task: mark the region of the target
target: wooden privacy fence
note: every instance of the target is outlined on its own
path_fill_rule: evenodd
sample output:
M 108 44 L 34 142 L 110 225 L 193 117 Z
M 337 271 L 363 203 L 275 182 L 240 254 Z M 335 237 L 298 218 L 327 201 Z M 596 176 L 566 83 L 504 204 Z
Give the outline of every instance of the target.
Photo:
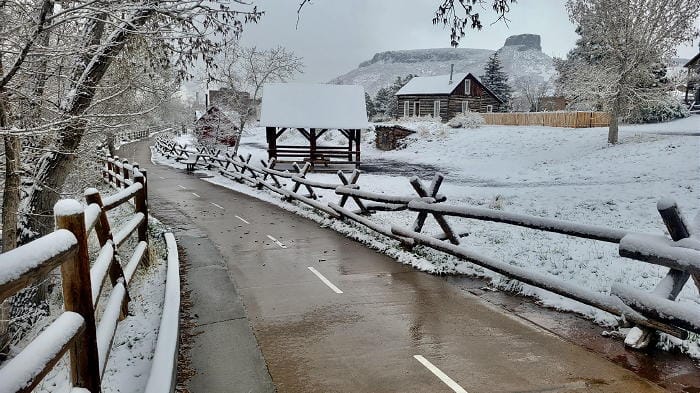
M 574 112 L 566 111 L 558 111 L 556 112 L 533 112 L 511 113 L 482 113 L 485 123 L 489 125 L 537 126 L 565 127 L 574 128 L 608 127 L 610 119 L 609 114 L 604 112 L 588 112 L 578 111 Z
M 294 172 L 275 170 L 275 160 L 261 161 L 261 166 L 252 166 L 250 155 L 235 157 L 204 149 L 197 149 L 195 153 L 189 153 L 194 166 L 217 170 L 224 176 L 260 189 L 264 188 L 281 195 L 286 200 L 304 203 L 335 219 L 349 219 L 397 241 L 409 249 L 417 245 L 429 247 L 483 267 L 507 277 L 572 299 L 615 315 L 623 327 L 636 327 L 628 334 L 626 345 L 638 348 L 646 347 L 653 332 L 660 331 L 686 340 L 689 331 L 700 335 L 700 310 L 682 306 L 674 301 L 691 276 L 700 290 L 700 240 L 690 237 L 688 226 L 675 202 L 665 199 L 658 202 L 658 212 L 670 235 L 670 239 L 660 235 L 651 235 L 622 230 L 480 208 L 446 205 L 446 197 L 437 193 L 445 177 L 437 173 L 428 186 L 415 177 L 408 180 L 415 194 L 398 196 L 368 192 L 361 189 L 358 183 L 360 171 L 356 170 L 349 175 L 338 170 L 339 183 L 324 183 L 305 178 L 310 164 L 293 165 Z M 473 252 L 463 245 L 459 239 L 470 234 L 455 230 L 448 221 L 449 216 L 501 223 L 609 243 L 618 244 L 619 254 L 624 257 L 669 268 L 669 272 L 650 293 L 616 284 L 612 286 L 609 294 L 599 293 L 547 274 L 538 273 Z M 413 211 L 418 215 L 410 228 L 391 226 L 370 220 L 366 217 L 378 211 L 402 211 Z M 179 152 L 183 148 L 175 146 L 164 137 L 156 141 L 155 150 L 169 157 L 184 157 Z M 333 190 L 340 200 L 324 204 L 319 201 L 315 189 Z M 442 233 L 431 235 L 422 233 L 425 223 L 431 215 L 441 229 Z M 346 204 L 352 198 L 357 208 L 352 210 Z
M 61 200 L 54 207 L 57 231 L 0 255 L 0 300 L 7 298 L 60 266 L 65 312 L 34 339 L 14 358 L 6 362 L 0 370 L 0 392 L 30 392 L 55 365 L 67 351 L 70 355 L 70 378 L 73 386 L 94 393 L 101 391 L 101 382 L 118 322 L 128 314 L 129 285 L 139 264 L 148 262 L 149 241 L 147 236 L 148 206 L 146 174 L 137 167 L 122 165 L 125 171 L 120 174 L 124 186 L 119 192 L 103 198 L 96 189 L 86 189 L 85 194 L 86 208 L 75 200 Z M 133 199 L 135 214 L 118 228 L 113 230 L 107 212 Z M 112 287 L 100 318 L 96 317 L 96 308 L 108 276 Z M 100 248 L 92 261 L 88 249 L 88 237 L 94 229 Z M 124 243 L 135 232 L 139 240 L 133 249 L 125 251 Z M 122 268 L 120 257 L 128 256 L 128 263 Z

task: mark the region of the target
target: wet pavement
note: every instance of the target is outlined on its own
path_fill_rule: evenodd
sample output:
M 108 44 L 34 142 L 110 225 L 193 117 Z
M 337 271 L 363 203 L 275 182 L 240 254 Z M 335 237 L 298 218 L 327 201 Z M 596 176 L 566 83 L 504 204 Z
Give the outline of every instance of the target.
M 271 382 L 279 392 L 591 392 L 655 392 L 664 390 L 631 372 L 520 317 L 515 316 L 442 278 L 416 271 L 318 224 L 256 199 L 211 184 L 179 170 L 152 165 L 146 142 L 123 147 L 119 155 L 140 162 L 148 171 L 151 212 L 173 228 L 191 263 L 187 279 L 193 294 L 193 310 L 199 318 L 193 350 L 192 365 L 198 372 L 189 385 L 192 392 L 272 391 Z M 447 387 L 448 377 L 465 390 Z M 251 330 L 258 345 L 251 342 Z

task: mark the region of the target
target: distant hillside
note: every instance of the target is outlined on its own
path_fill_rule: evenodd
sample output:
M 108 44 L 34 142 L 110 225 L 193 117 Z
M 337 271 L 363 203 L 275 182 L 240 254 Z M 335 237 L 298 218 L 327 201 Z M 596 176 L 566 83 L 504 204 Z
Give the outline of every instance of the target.
M 437 75 L 449 73 L 451 63 L 455 65 L 455 72 L 470 72 L 477 76 L 481 75 L 488 58 L 495 51 L 483 49 L 459 48 L 439 48 L 435 49 L 403 50 L 383 52 L 375 54 L 372 59 L 361 63 L 358 68 L 334 79 L 329 83 L 344 84 L 358 84 L 363 86 L 367 92 L 373 95 L 382 87 L 389 85 L 398 76 L 405 76 L 412 73 L 421 76 Z M 549 80 L 555 73 L 552 58 L 541 51 L 539 35 L 524 34 L 509 37 L 502 48 L 498 50 L 501 61 L 511 80 L 511 84 L 521 78 L 533 76 Z

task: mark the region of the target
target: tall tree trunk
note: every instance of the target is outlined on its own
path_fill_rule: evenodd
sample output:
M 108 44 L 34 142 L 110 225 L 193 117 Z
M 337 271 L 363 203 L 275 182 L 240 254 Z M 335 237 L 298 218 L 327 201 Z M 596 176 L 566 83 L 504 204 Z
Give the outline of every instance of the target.
M 620 100 L 616 99 L 610 112 L 610 117 L 608 137 L 608 143 L 613 144 L 617 144 L 618 142 L 619 131 L 618 127 L 619 123 L 620 109 L 619 101 Z

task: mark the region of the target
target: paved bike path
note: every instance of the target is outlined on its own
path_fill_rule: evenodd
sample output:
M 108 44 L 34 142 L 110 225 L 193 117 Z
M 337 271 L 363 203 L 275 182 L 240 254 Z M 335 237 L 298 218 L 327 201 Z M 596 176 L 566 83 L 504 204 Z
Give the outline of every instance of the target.
M 183 171 L 151 164 L 147 142 L 124 146 L 119 154 L 148 169 L 150 209 L 155 216 L 172 226 L 192 265 L 186 278 L 192 291 L 193 309 L 198 318 L 191 365 L 199 372 L 190 382 L 192 392 L 297 392 L 652 392 L 663 391 L 621 367 L 457 289 L 439 277 L 416 271 L 314 222 L 257 199 L 209 183 Z

